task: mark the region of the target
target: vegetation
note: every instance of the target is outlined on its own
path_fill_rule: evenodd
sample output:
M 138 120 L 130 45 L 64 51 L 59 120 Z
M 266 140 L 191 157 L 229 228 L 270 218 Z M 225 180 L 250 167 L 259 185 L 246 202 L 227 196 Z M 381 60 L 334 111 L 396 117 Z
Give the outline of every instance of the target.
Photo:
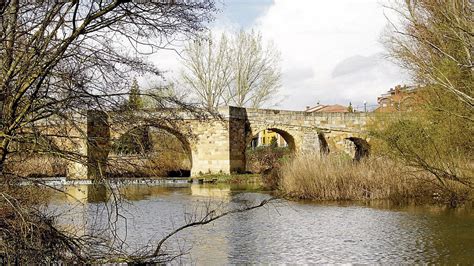
M 216 39 L 211 35 L 204 38 L 189 42 L 186 47 L 183 61 L 182 82 L 197 96 L 200 103 L 211 111 L 222 104 L 243 107 L 260 107 L 274 98 L 280 87 L 280 56 L 275 47 L 270 44 L 264 46 L 262 36 L 258 33 L 241 31 L 229 37 L 225 34 L 221 35 L 220 39 Z
M 144 106 L 139 86 L 137 80 L 134 78 L 132 82 L 132 83 L 129 94 L 128 105 L 131 110 L 138 110 L 143 109 Z
M 271 145 L 269 146 L 262 146 L 251 149 L 246 149 L 246 162 L 247 160 L 246 170 L 253 173 L 264 173 L 279 167 L 280 163 L 283 159 L 291 154 L 290 148 L 286 147 L 276 147 Z
M 34 193 L 21 184 L 27 178 L 17 171 L 11 171 L 15 160 L 26 154 L 33 157 L 51 156 L 71 164 L 83 164 L 95 169 L 94 182 L 108 184 L 102 181 L 101 160 L 89 159 L 86 153 L 71 151 L 71 147 L 82 147 L 88 135 L 83 128 L 89 110 L 117 111 L 117 116 L 110 119 L 112 124 L 130 128 L 131 124 L 166 125 L 171 128 L 177 115 L 169 110 L 164 116 L 154 116 L 152 121 L 144 121 L 133 112 L 119 111 L 130 94 L 134 109 L 142 104 L 134 100 L 139 93 L 136 86 L 132 86 L 132 93 L 128 93 L 129 80 L 138 73 L 158 77 L 161 72 L 151 63 L 146 60 L 150 52 L 160 49 L 176 36 L 191 38 L 204 29 L 216 9 L 213 0 L 176 2 L 150 1 L 145 3 L 138 1 L 12 1 L 0 1 L 0 179 L 0 256 L 5 264 L 28 264 L 132 262 L 167 262 L 179 256 L 164 251 L 165 241 L 174 234 L 186 228 L 208 223 L 228 214 L 248 210 L 258 206 L 250 206 L 225 212 L 209 209 L 203 211 L 201 216 L 197 215 L 187 218 L 185 226 L 171 233 L 165 239 L 150 239 L 150 243 L 160 243 L 153 247 L 147 246 L 138 254 L 129 254 L 116 232 L 115 223 L 122 218 L 119 207 L 120 195 L 114 192 L 108 200 L 105 213 L 96 215 L 105 215 L 109 225 L 104 231 L 91 234 L 80 234 L 81 227 L 68 230 L 58 224 L 59 217 L 53 216 L 47 209 L 48 201 L 39 193 Z M 155 108 L 182 107 L 187 110 L 192 110 L 190 106 L 167 94 L 156 94 L 153 102 Z M 95 150 L 105 154 L 109 152 L 109 139 L 100 138 L 88 140 L 88 151 Z M 106 124 L 106 117 L 98 115 L 98 124 Z M 89 130 L 101 131 L 100 126 L 93 124 Z M 37 185 L 46 189 L 51 189 L 40 180 Z
M 409 71 L 419 91 L 421 102 L 416 112 L 400 114 L 392 119 L 381 120 L 382 128 L 374 131 L 373 135 L 379 140 L 377 150 L 417 170 L 426 172 L 436 179 L 439 185 L 449 190 L 448 182 L 456 182 L 473 190 L 474 178 L 474 137 L 474 77 L 472 55 L 474 48 L 474 23 L 472 12 L 474 3 L 468 0 L 442 1 L 423 0 L 421 1 L 405 1 L 390 8 L 401 20 L 392 24 L 392 30 L 385 35 L 385 41 L 393 59 Z
M 287 147 L 277 147 L 276 142 L 272 141 L 272 145 L 258 147 L 254 149 L 246 149 L 246 158 L 247 162 L 246 169 L 248 172 L 255 173 L 259 173 L 261 177 L 262 184 L 268 189 L 272 189 L 273 190 L 278 189 L 280 183 L 278 178 L 279 174 L 278 172 L 286 160 L 287 161 L 291 157 L 292 151 Z
M 284 163 L 277 176 L 273 178 L 279 178 L 280 188 L 283 193 L 291 198 L 321 200 L 364 200 L 389 199 L 395 202 L 406 202 L 410 200 L 421 202 L 436 202 L 455 206 L 470 197 L 470 190 L 456 182 L 450 181 L 441 186 L 434 177 L 425 172 L 416 171 L 412 168 L 383 157 L 375 157 L 367 158 L 359 162 L 355 162 L 346 156 L 330 155 L 325 157 L 313 156 L 299 156 Z

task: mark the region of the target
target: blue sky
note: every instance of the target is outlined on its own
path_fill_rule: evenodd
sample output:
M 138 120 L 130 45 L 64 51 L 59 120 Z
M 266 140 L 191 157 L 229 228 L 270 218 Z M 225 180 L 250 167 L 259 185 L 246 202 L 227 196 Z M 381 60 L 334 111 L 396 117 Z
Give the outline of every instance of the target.
M 218 14 L 216 19 L 217 23 L 221 22 L 223 20 L 227 20 L 238 25 L 243 28 L 248 28 L 252 26 L 256 19 L 262 15 L 274 2 L 273 0 L 228 0 L 224 1 L 220 0 L 218 4 L 222 12 Z

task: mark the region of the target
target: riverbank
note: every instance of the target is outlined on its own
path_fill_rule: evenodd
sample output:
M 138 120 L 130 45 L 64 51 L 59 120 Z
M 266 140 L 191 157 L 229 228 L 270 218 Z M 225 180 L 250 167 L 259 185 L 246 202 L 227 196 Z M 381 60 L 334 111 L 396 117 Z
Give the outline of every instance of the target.
M 82 179 L 69 179 L 65 177 L 53 177 L 31 178 L 26 178 L 20 183 L 23 185 L 31 185 L 41 183 L 49 186 L 62 185 L 86 185 L 108 183 L 129 185 L 138 184 L 142 184 L 157 185 L 161 184 L 186 183 L 199 183 L 222 184 L 246 184 L 263 185 L 261 175 L 257 174 L 210 174 L 208 175 L 204 175 L 186 178 L 186 177 L 177 178 L 173 177 L 158 177 L 154 178 L 144 177 L 139 177 L 131 178 L 127 177 L 119 178 L 110 178 L 102 180 Z
M 323 158 L 306 156 L 284 160 L 279 167 L 265 175 L 261 174 L 211 174 L 185 178 L 111 178 L 103 182 L 127 185 L 139 184 L 152 185 L 180 183 L 245 185 L 250 184 L 265 190 L 272 190 L 278 195 L 293 201 L 338 202 L 344 201 L 353 202 L 381 200 L 388 200 L 394 204 L 405 204 L 409 202 L 421 205 L 426 204 L 440 204 L 455 207 L 466 202 L 470 202 L 474 198 L 473 191 L 455 183 L 448 183 L 443 187 L 434 178 L 419 172 L 414 172 L 407 168 L 394 162 L 379 158 L 372 158 L 356 163 L 345 157 L 330 156 Z M 92 184 L 93 180 L 71 180 L 60 178 L 40 178 L 24 180 L 23 184 L 34 184 L 39 182 L 49 185 L 87 185 Z
M 206 174 L 208 175 L 203 175 L 195 177 L 191 177 L 189 180 L 194 183 L 216 183 L 239 184 L 255 184 L 262 185 L 262 179 L 260 174 Z

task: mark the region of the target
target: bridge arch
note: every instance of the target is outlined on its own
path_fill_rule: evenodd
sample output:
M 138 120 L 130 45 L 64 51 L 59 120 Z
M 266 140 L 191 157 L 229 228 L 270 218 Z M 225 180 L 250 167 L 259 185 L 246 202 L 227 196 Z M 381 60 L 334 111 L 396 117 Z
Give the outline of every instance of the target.
M 322 132 L 318 132 L 317 134 L 318 138 L 319 150 L 320 155 L 323 156 L 328 155 L 330 152 L 330 148 L 328 142 L 324 133 Z
M 245 145 L 246 149 L 254 137 L 265 130 L 270 130 L 278 134 L 284 139 L 287 144 L 289 149 L 293 152 L 294 152 L 300 147 L 297 147 L 296 135 L 286 128 L 279 126 L 259 126 L 259 127 L 252 129 L 246 138 Z
M 124 161 L 131 166 L 132 160 L 136 165 L 137 173 L 148 174 L 146 172 L 169 176 L 190 176 L 191 171 L 193 164 L 193 151 L 191 143 L 185 135 L 178 130 L 161 124 L 143 123 L 120 131 L 115 132 L 115 136 L 113 136 L 111 145 L 112 149 L 112 161 Z M 124 143 L 129 143 L 131 150 L 124 149 L 120 146 Z
M 251 173 L 263 173 L 272 169 L 272 168 L 279 159 L 290 154 L 295 154 L 297 147 L 297 136 L 292 132 L 285 128 L 272 125 L 262 125 L 252 128 L 247 134 L 245 144 L 241 152 L 243 155 L 242 160 L 244 172 Z M 258 135 L 262 132 L 269 134 L 270 135 Z M 274 137 L 277 142 L 272 142 Z
M 367 140 L 363 138 L 357 137 L 351 137 L 353 136 L 346 138 L 346 140 L 351 141 L 354 146 L 354 149 L 353 158 L 355 161 L 359 161 L 370 156 L 370 146 Z

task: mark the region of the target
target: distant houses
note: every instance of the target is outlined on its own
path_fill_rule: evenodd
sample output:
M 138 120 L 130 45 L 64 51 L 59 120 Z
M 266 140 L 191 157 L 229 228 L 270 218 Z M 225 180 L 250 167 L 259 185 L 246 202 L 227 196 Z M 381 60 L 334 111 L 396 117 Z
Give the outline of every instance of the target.
M 287 143 L 281 135 L 274 131 L 270 129 L 266 129 L 258 133 L 252 140 L 250 144 L 251 148 L 254 148 L 264 146 L 283 147 L 287 147 L 288 145 Z
M 422 100 L 419 92 L 420 90 L 418 87 L 402 85 L 397 85 L 377 98 L 377 105 L 374 110 L 374 106 L 370 106 L 373 112 L 389 112 L 412 111 L 419 105 Z M 315 112 L 328 113 L 345 113 L 367 111 L 367 106 L 362 107 L 358 106 L 355 110 L 350 103 L 349 106 L 345 106 L 338 104 L 326 105 L 318 103 L 315 107 L 306 106 L 305 112 L 311 113 Z
M 307 106 L 305 112 L 311 113 L 313 112 L 317 112 L 336 113 L 345 113 L 350 112 L 350 108 L 347 106 L 343 106 L 338 104 L 330 105 L 325 105 L 319 104 L 313 107 Z
M 422 101 L 420 96 L 418 87 L 408 86 L 404 86 L 398 85 L 391 89 L 386 93 L 377 98 L 378 106 L 373 112 L 390 112 L 411 111 L 415 109 L 418 104 Z

